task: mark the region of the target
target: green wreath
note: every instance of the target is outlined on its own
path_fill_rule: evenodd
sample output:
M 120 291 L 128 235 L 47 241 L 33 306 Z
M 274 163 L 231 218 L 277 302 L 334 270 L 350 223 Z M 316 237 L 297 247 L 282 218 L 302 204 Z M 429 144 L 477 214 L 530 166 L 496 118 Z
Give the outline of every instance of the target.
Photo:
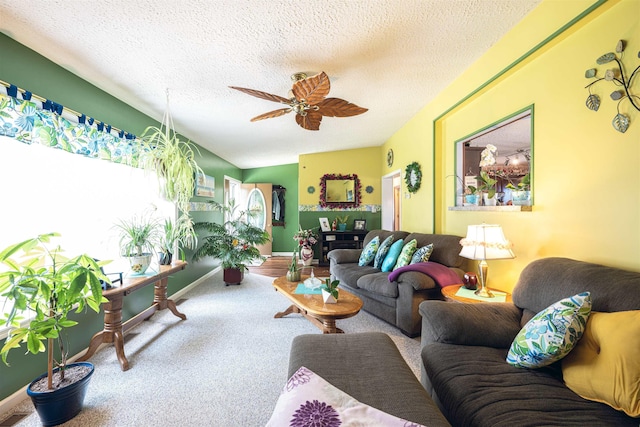
M 422 178 L 422 174 L 420 166 L 417 162 L 413 162 L 406 167 L 405 172 L 405 181 L 407 188 L 410 193 L 414 193 L 418 191 L 420 187 Z

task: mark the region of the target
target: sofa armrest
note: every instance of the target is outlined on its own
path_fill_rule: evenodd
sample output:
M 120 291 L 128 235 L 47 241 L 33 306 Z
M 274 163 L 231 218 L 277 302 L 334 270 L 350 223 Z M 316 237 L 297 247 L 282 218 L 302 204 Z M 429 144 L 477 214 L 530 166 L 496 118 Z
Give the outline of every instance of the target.
M 327 256 L 329 260 L 336 264 L 351 263 L 358 263 L 359 259 L 362 249 L 334 249 L 329 252 Z
M 483 346 L 498 348 L 509 348 L 514 338 L 520 330 L 521 310 L 511 303 L 486 303 L 470 304 L 449 302 L 433 300 L 427 300 L 420 304 L 419 311 L 422 317 L 422 346 L 431 341 L 451 344 Z

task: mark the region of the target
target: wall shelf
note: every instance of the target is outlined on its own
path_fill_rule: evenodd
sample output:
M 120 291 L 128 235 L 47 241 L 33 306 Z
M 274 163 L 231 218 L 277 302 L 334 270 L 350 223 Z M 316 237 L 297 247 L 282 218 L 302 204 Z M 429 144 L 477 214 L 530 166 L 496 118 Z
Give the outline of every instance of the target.
M 448 207 L 448 211 L 480 211 L 489 212 L 493 211 L 498 212 L 532 212 L 532 206 L 522 206 L 510 205 L 508 206 L 454 206 Z

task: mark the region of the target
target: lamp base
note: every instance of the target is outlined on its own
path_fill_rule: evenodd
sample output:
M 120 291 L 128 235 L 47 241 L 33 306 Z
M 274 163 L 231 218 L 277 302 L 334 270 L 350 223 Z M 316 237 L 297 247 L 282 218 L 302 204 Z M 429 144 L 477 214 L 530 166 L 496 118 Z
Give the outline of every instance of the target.
M 494 296 L 494 294 L 485 287 L 482 287 L 474 292 L 474 294 L 480 297 L 487 298 L 493 298 Z
M 480 283 L 481 287 L 473 293 L 479 297 L 488 298 L 492 298 L 495 296 L 487 289 L 486 285 L 488 269 L 488 265 L 484 259 L 482 259 L 478 266 L 478 269 L 480 277 Z

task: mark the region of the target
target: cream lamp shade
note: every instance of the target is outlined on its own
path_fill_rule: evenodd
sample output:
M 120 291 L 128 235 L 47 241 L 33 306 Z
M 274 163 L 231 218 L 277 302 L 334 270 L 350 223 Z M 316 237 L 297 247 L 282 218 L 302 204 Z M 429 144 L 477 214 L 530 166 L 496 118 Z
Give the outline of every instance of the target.
M 466 237 L 460 241 L 462 248 L 460 256 L 470 259 L 476 260 L 505 259 L 516 258 L 511 249 L 512 243 L 505 238 L 501 225 L 482 224 L 480 225 L 469 225 Z

